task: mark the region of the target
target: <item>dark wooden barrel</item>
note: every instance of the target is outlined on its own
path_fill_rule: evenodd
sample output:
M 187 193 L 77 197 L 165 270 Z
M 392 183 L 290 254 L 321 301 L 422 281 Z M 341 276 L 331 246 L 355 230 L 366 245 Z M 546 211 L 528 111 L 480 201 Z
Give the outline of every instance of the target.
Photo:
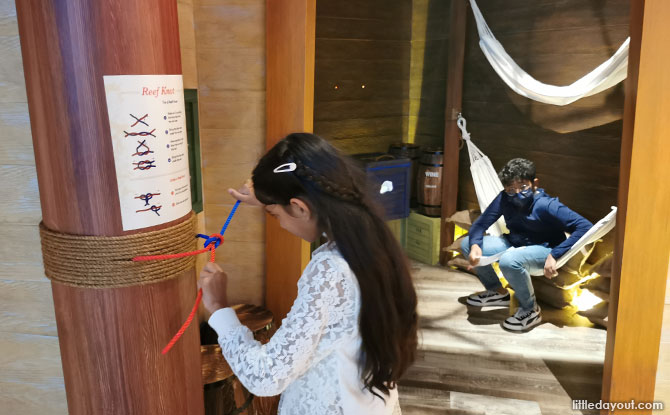
M 441 196 L 443 168 L 443 149 L 428 149 L 423 151 L 419 161 L 419 166 L 417 174 L 417 192 L 418 212 L 427 216 L 436 217 L 441 216 Z
M 418 144 L 400 142 L 391 144 L 389 147 L 388 153 L 398 157 L 407 158 L 411 160 L 410 179 L 410 207 L 416 207 L 417 203 L 417 185 L 416 187 L 417 174 L 419 166 L 419 161 L 421 154 L 421 148 Z

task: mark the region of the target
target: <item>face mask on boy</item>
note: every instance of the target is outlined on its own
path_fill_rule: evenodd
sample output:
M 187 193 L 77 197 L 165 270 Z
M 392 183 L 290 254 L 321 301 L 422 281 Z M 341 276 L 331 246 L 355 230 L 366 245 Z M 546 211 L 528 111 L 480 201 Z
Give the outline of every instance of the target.
M 511 202 L 516 206 L 520 208 L 526 207 L 532 202 L 533 198 L 533 189 L 527 189 L 517 193 L 513 196 L 510 196 Z

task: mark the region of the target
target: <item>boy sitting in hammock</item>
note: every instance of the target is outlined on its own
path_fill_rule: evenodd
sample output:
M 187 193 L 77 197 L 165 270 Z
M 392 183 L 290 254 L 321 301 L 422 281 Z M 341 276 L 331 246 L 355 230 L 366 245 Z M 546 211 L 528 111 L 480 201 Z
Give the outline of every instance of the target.
M 476 268 L 476 272 L 486 291 L 470 295 L 466 300 L 467 304 L 474 306 L 506 306 L 510 304 L 510 294 L 502 285 L 492 265 L 478 266 L 481 257 L 495 255 L 514 247 L 499 258 L 499 268 L 514 291 L 519 304 L 518 311 L 502 323 L 504 328 L 515 331 L 527 330 L 541 322 L 540 309 L 536 302 L 530 275 L 543 272 L 545 277 L 552 278 L 557 275 L 556 260 L 572 247 L 593 225 L 587 220 L 564 205 L 556 198 L 552 198 L 539 188 L 534 163 L 526 159 L 516 158 L 508 162 L 499 173 L 504 188 L 483 213 L 471 226 L 468 237 L 464 238 L 461 246 L 464 256 L 468 257 L 471 266 Z M 484 235 L 485 231 L 501 217 L 504 217 L 509 233 L 500 237 Z M 565 232 L 571 236 L 566 239 Z

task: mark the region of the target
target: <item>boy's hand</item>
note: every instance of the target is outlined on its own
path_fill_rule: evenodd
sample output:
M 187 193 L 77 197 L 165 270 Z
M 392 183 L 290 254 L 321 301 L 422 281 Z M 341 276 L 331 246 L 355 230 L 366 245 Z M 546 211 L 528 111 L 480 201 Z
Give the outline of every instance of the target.
M 253 183 L 250 178 L 239 190 L 235 190 L 231 188 L 227 190 L 234 198 L 243 202 L 250 205 L 262 206 L 262 203 L 256 199 L 253 187 Z
M 477 266 L 482 256 L 482 251 L 478 244 L 473 244 L 471 248 L 468 260 L 469 260 L 470 266 L 468 269 L 471 270 L 472 268 Z
M 544 271 L 544 275 L 546 278 L 551 279 L 557 276 L 558 274 L 556 267 L 557 262 L 556 261 L 551 254 L 549 254 L 545 262 Z
M 213 263 L 207 263 L 200 275 L 198 282 L 198 287 L 202 289 L 203 293 L 202 298 L 202 302 L 205 308 L 211 313 L 219 309 L 227 307 L 227 276 L 217 264 Z

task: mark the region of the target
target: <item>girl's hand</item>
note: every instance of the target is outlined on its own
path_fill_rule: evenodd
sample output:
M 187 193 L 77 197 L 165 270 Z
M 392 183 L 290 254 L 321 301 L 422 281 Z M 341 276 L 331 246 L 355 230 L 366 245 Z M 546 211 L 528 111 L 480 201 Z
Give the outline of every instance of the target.
M 237 190 L 231 189 L 233 188 L 228 189 L 229 194 L 238 200 L 250 205 L 263 206 L 261 202 L 257 200 L 254 193 L 253 184 L 250 178 L 244 185 L 241 189 Z
M 556 268 L 557 261 L 555 260 L 551 254 L 549 254 L 545 262 L 544 271 L 544 276 L 549 279 L 551 279 L 557 276 L 558 272 Z
M 215 263 L 207 263 L 200 275 L 198 282 L 198 287 L 202 289 L 203 293 L 202 298 L 202 302 L 205 308 L 211 313 L 219 309 L 227 307 L 227 276 L 219 266 Z

